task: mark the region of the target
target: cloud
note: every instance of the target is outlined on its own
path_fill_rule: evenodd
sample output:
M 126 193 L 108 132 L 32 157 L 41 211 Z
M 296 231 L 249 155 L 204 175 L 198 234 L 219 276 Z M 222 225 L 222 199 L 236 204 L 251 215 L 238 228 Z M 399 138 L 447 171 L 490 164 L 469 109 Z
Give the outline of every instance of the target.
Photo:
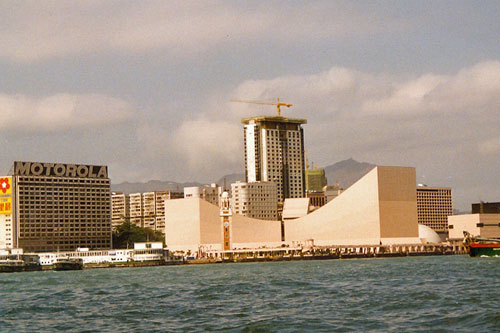
M 202 117 L 197 119 L 184 121 L 178 127 L 171 129 L 163 128 L 159 125 L 149 124 L 138 127 L 138 137 L 144 148 L 145 159 L 156 160 L 161 159 L 165 170 L 177 169 L 182 178 L 201 181 L 210 180 L 210 176 L 219 177 L 241 167 L 244 156 L 242 151 L 243 145 L 237 136 L 242 132 L 238 122 L 231 122 L 221 119 L 210 119 Z
M 61 94 L 39 98 L 35 98 L 22 95 L 10 95 L 0 94 L 0 131 L 16 131 L 17 134 L 39 132 L 53 132 L 80 129 L 86 129 L 107 126 L 126 121 L 133 117 L 133 107 L 126 102 L 116 98 L 95 94 L 83 95 Z
M 333 9 L 326 3 L 306 3 L 293 6 L 283 6 L 278 3 L 268 3 L 257 5 L 228 4 L 224 1 L 212 1 L 209 5 L 203 2 L 167 1 L 128 2 L 118 1 L 86 1 L 73 3 L 69 7 L 66 1 L 27 2 L 18 1 L 2 5 L 0 9 L 0 56 L 17 61 L 28 62 L 43 60 L 48 58 L 98 54 L 104 52 L 141 52 L 160 49 L 170 54 L 179 55 L 209 53 L 225 44 L 243 43 L 248 44 L 261 39 L 284 46 L 314 39 L 324 41 L 341 38 L 370 35 L 378 31 L 388 31 L 399 23 L 373 13 L 369 15 L 345 6 Z
M 172 130 L 165 130 L 157 145 L 164 145 L 163 150 L 183 163 L 185 174 L 198 175 L 214 179 L 219 178 L 228 167 L 239 168 L 228 172 L 243 172 L 242 129 L 241 118 L 265 114 L 274 115 L 276 111 L 274 106 L 227 102 L 232 99 L 272 101 L 279 96 L 282 101 L 294 104 L 291 108 L 282 108 L 282 114 L 289 117 L 306 118 L 308 122 L 305 126 L 305 143 L 309 159 L 319 165 L 326 165 L 351 157 L 379 164 L 416 166 L 418 174 L 427 174 L 425 181 L 431 185 L 456 186 L 457 190 L 470 186 L 459 178 L 468 178 L 469 184 L 477 173 L 469 164 L 476 160 L 475 168 L 483 161 L 500 164 L 497 119 L 500 103 L 500 86 L 497 79 L 500 75 L 500 61 L 487 61 L 465 68 L 451 75 L 428 73 L 411 78 L 369 73 L 341 67 L 333 67 L 326 71 L 311 75 L 278 77 L 267 80 L 250 80 L 242 82 L 229 93 L 212 96 L 196 118 L 184 120 Z M 150 137 L 146 141 L 153 142 L 157 136 L 157 130 L 149 129 Z M 161 149 L 153 144 L 153 153 Z M 457 178 L 451 177 L 454 169 L 457 173 Z

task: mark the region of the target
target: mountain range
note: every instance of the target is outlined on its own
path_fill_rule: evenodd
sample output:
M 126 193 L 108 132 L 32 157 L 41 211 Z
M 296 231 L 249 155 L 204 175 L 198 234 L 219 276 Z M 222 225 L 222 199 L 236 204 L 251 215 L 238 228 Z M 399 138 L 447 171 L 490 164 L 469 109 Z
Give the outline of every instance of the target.
M 333 185 L 337 184 L 342 188 L 346 189 L 370 171 L 376 165 L 369 163 L 356 161 L 351 158 L 325 167 L 325 172 L 329 185 Z M 194 181 L 181 183 L 170 181 L 151 180 L 145 183 L 132 183 L 126 182 L 118 184 L 111 184 L 112 191 L 127 193 L 132 193 L 164 190 L 179 191 L 183 191 L 183 187 L 200 186 L 204 184 Z M 246 176 L 242 173 L 232 173 L 224 176 L 214 182 L 220 185 L 226 185 L 227 188 L 233 183 L 237 181 L 244 181 Z

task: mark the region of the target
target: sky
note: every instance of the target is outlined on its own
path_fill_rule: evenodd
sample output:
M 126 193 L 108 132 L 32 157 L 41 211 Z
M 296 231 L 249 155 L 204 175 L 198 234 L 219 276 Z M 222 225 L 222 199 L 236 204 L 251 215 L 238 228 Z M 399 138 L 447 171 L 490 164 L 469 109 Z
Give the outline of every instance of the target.
M 7 174 L 14 160 L 108 165 L 112 183 L 155 180 L 212 182 L 226 174 L 244 172 L 242 117 L 276 114 L 275 107 L 231 102 L 235 99 L 274 101 L 278 98 L 294 106 L 281 111 L 287 117 L 306 118 L 305 143 L 308 159 L 318 166 L 326 166 L 348 158 L 380 165 L 416 166 L 418 184 L 452 187 L 454 208 L 469 210 L 471 202 L 500 200 L 500 19 L 500 2 L 496 1 L 99 1 L 0 1 L 0 170 Z

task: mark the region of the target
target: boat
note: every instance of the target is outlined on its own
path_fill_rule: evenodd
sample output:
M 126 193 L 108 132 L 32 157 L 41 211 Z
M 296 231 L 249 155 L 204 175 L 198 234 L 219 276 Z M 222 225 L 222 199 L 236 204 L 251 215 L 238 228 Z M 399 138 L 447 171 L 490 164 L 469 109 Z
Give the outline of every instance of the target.
M 464 244 L 468 252 L 471 257 L 500 257 L 500 238 L 492 238 L 474 237 L 464 230 Z
M 19 259 L 3 259 L 5 260 L 0 260 L 0 273 L 19 272 L 23 271 L 24 267 L 24 261 Z
M 55 263 L 54 266 L 54 270 L 58 271 L 75 270 L 79 270 L 83 269 L 83 259 L 79 258 L 58 258 Z

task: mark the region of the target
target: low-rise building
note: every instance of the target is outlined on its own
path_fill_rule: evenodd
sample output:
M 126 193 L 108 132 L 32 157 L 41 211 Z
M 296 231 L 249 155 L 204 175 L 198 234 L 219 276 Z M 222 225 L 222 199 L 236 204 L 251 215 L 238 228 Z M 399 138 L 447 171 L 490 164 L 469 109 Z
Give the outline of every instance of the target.
M 500 238 L 500 214 L 466 214 L 462 215 L 448 216 L 448 221 L 449 239 L 453 241 L 456 240 L 462 240 L 464 237 L 463 231 L 467 231 L 473 236 L 488 238 Z

